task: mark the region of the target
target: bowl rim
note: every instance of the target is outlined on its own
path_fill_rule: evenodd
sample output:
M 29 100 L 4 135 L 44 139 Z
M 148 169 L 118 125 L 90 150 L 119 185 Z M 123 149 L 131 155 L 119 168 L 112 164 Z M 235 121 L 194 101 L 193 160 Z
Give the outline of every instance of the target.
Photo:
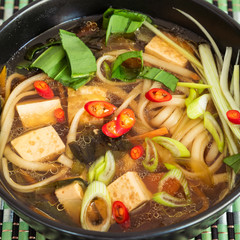
M 119 232 L 99 232 L 91 231 L 57 222 L 42 216 L 31 210 L 22 202 L 20 202 L 13 198 L 4 187 L 0 187 L 0 195 L 7 204 L 18 213 L 22 213 L 30 219 L 47 227 L 63 233 L 78 237 L 86 237 L 89 239 L 96 239 L 96 237 L 100 238 L 109 239 L 122 239 L 123 237 L 119 235 Z M 153 237 L 160 237 L 161 235 L 173 233 L 177 231 L 183 231 L 187 228 L 196 225 L 200 222 L 207 219 L 216 214 L 222 211 L 226 211 L 227 207 L 235 201 L 240 195 L 240 186 L 239 186 L 219 202 L 205 211 L 195 216 L 180 222 L 163 227 L 154 229 L 136 232 L 125 232 L 124 235 L 124 239 L 145 239 L 150 236 Z M 0 36 L 2 30 L 6 28 L 17 19 L 33 9 L 37 8 L 37 7 L 50 1 L 51 0 L 36 0 L 19 10 L 4 22 L 0 27 Z M 232 25 L 240 31 L 240 25 L 234 19 L 214 5 L 206 1 L 202 0 L 192 0 L 192 1 L 210 10 L 219 16 Z M 141 236 L 135 236 L 139 234 Z M 31 223 L 25 221 L 29 224 Z

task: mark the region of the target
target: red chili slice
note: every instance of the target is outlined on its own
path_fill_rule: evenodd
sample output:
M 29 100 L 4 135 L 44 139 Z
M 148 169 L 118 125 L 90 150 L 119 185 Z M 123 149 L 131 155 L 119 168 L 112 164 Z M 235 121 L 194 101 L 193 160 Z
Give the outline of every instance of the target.
M 52 90 L 46 82 L 42 81 L 35 81 L 34 84 L 34 86 L 39 95 L 44 98 L 49 99 L 50 99 L 54 97 L 54 94 Z
M 120 113 L 117 117 L 117 124 L 116 128 L 117 132 L 121 134 L 121 135 L 126 133 L 127 132 L 134 126 L 135 122 L 135 116 L 134 112 L 130 109 L 125 109 L 120 112 Z
M 236 110 L 228 110 L 226 114 L 229 121 L 235 124 L 240 124 L 240 112 Z
M 54 115 L 57 120 L 57 122 L 61 123 L 65 121 L 65 114 L 63 109 L 62 108 L 58 108 L 54 110 Z
M 123 134 L 118 133 L 116 129 L 116 120 L 113 120 L 107 123 L 102 126 L 102 132 L 107 136 L 112 138 L 116 138 L 121 136 Z
M 156 102 L 161 102 L 170 101 L 172 99 L 172 95 L 163 89 L 159 88 L 154 88 L 150 90 L 145 94 L 145 96 L 149 101 Z
M 87 102 L 84 107 L 87 112 L 91 115 L 98 118 L 103 118 L 108 116 L 112 114 L 116 109 L 116 107 L 112 104 L 108 102 L 104 101 L 89 101 L 91 102 Z
M 120 224 L 124 224 L 125 222 L 129 220 L 129 213 L 125 205 L 120 201 L 115 201 L 112 206 L 112 210 L 113 216 L 116 222 L 116 223 Z
M 138 145 L 134 147 L 133 147 L 130 152 L 130 154 L 131 158 L 135 160 L 143 156 L 144 152 L 144 147 L 143 149 L 142 145 Z

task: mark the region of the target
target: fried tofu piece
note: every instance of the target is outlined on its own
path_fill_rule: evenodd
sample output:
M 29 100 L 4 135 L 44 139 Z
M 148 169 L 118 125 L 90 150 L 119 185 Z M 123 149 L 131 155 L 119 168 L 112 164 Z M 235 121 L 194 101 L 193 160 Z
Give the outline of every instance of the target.
M 21 157 L 26 160 L 31 161 L 49 161 L 54 159 L 59 155 L 65 151 L 65 145 L 61 139 L 58 134 L 52 126 L 49 126 L 30 131 L 12 140 L 11 143 L 14 148 Z
M 55 195 L 57 196 L 58 200 L 63 206 L 67 214 L 72 218 L 74 222 L 79 223 L 80 221 L 80 219 L 81 205 L 84 193 L 82 188 L 80 184 L 76 181 L 75 181 L 70 184 L 66 186 L 60 188 L 55 191 Z
M 41 99 L 27 100 L 17 104 L 16 109 L 18 113 L 22 123 L 25 128 L 33 128 L 40 127 L 57 123 L 56 119 L 54 115 L 54 110 L 58 108 L 62 108 L 61 103 L 59 98 L 55 97 L 55 98 L 47 100 Z
M 180 66 L 185 67 L 188 61 L 185 57 L 171 46 L 166 42 L 159 37 L 157 36 L 156 36 L 152 38 L 152 39 L 145 47 L 145 52 L 158 58 L 163 60 Z
M 71 123 L 74 117 L 78 110 L 84 106 L 88 101 L 92 101 L 99 100 L 105 101 L 107 100 L 106 95 L 106 91 L 104 88 L 92 86 L 84 86 L 82 87 L 81 87 L 77 90 L 76 91 L 70 88 L 68 88 L 68 118 L 69 124 Z M 79 123 L 79 125 L 88 123 L 97 124 L 102 124 L 103 120 L 92 116 L 86 112 L 84 112 L 81 117 L 81 119 Z
M 122 201 L 125 205 L 127 207 L 128 211 L 131 211 L 148 201 L 150 200 L 152 195 L 143 182 L 137 173 L 138 172 L 128 172 L 123 175 L 110 184 L 107 188 L 111 198 L 112 202 L 117 201 Z

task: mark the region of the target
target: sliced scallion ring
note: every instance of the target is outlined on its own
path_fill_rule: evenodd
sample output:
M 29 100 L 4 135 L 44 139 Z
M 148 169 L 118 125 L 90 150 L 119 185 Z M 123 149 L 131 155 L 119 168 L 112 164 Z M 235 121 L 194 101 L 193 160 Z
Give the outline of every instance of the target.
M 188 149 L 187 149 L 185 145 L 184 145 L 180 142 L 174 139 L 166 137 L 160 136 L 152 138 L 153 141 L 161 145 L 165 148 L 169 150 L 175 158 L 176 157 L 190 157 L 190 153 Z
M 80 219 L 82 227 L 87 230 L 91 230 L 104 232 L 108 231 L 109 228 L 111 224 L 111 220 L 112 206 L 110 196 L 107 189 L 106 185 L 104 183 L 97 181 L 93 181 L 87 188 L 82 201 L 81 214 Z M 94 222 L 94 220 L 92 223 L 91 215 L 89 211 L 89 207 L 90 209 L 95 200 L 101 201 L 103 205 L 103 208 L 105 212 L 104 216 L 101 215 L 101 221 Z M 100 210 L 99 213 L 100 215 Z

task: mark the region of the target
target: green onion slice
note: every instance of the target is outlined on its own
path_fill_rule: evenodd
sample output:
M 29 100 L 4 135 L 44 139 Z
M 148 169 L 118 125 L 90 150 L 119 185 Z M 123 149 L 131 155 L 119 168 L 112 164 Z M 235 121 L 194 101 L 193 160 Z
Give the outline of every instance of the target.
M 224 146 L 224 137 L 223 132 L 221 128 L 216 120 L 212 115 L 210 112 L 206 111 L 204 114 L 204 127 L 210 132 L 217 144 L 218 150 L 221 152 L 223 152 Z
M 154 172 L 157 168 L 158 164 L 158 154 L 155 146 L 153 141 L 151 139 L 147 138 L 145 138 L 146 148 L 146 154 L 145 158 L 142 163 L 144 167 L 144 168 L 150 172 Z M 151 157 L 153 153 L 153 155 L 155 156 Z
M 93 181 L 87 188 L 84 195 L 82 202 L 80 219 L 82 227 L 87 230 L 92 230 L 96 231 L 107 232 L 111 225 L 111 216 L 112 208 L 111 199 L 106 186 L 103 182 Z M 103 201 L 105 206 L 104 207 L 107 213 L 107 217 L 97 224 L 92 222 L 89 216 L 88 215 L 88 209 L 89 205 L 96 199 L 99 199 Z
M 185 99 L 185 104 L 187 108 L 191 102 L 196 99 L 198 95 L 195 89 L 191 88 L 190 88 L 189 92 L 189 96 Z
M 210 88 L 213 86 L 206 84 L 197 83 L 183 82 L 179 82 L 178 81 L 177 86 L 187 87 L 189 88 L 202 89 Z
M 191 119 L 195 119 L 203 115 L 206 109 L 208 101 L 210 100 L 210 94 L 203 94 L 203 95 L 197 98 L 190 103 L 187 108 L 187 116 Z
M 157 136 L 157 137 L 152 138 L 153 141 L 161 145 L 165 148 L 169 150 L 175 158 L 176 157 L 190 157 L 190 153 L 188 149 L 187 149 L 185 145 L 184 145 L 180 142 L 174 139 L 166 137 L 161 136 Z

